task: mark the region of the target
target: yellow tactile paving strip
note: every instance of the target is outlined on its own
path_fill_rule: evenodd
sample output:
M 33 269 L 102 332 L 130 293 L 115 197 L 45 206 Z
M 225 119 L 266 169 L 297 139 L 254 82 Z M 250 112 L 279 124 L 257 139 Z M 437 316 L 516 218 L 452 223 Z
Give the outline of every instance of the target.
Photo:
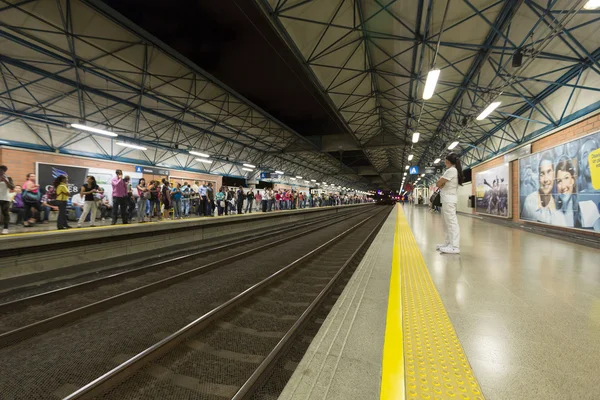
M 392 304 L 392 286 L 399 285 L 402 313 L 402 335 L 388 336 L 387 327 L 384 348 L 381 399 L 465 399 L 484 400 L 483 394 L 469 364 L 442 302 L 428 271 L 425 262 L 403 212 L 402 208 L 398 206 L 394 251 L 394 260 L 392 268 L 400 271 L 392 271 L 392 279 L 398 281 L 390 285 L 390 303 L 388 307 L 388 324 L 390 308 L 397 308 L 397 304 Z M 400 396 L 398 391 L 392 391 L 387 388 L 390 384 L 388 374 L 393 371 L 385 364 L 386 358 L 390 358 L 386 351 L 394 346 L 387 341 L 396 342 L 403 339 L 403 359 L 405 374 L 405 381 L 395 383 L 403 386 L 404 396 Z

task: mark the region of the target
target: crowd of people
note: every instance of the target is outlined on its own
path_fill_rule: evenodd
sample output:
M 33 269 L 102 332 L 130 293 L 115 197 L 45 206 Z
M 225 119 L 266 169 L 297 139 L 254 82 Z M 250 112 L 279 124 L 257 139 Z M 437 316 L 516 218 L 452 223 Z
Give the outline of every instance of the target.
M 347 194 L 329 193 L 324 192 L 316 193 L 304 192 L 291 189 L 259 189 L 221 186 L 217 191 L 212 182 L 172 183 L 167 179 L 147 181 L 142 177 L 134 187 L 131 178 L 118 169 L 110 183 L 113 195 L 107 196 L 104 189 L 99 186 L 93 176 L 88 176 L 81 186 L 70 184 L 66 175 L 58 176 L 50 186 L 45 188 L 36 183 L 36 174 L 30 173 L 22 185 L 17 185 L 7 174 L 8 168 L 0 165 L 0 207 L 3 225 L 2 234 L 8 234 L 10 214 L 16 214 L 16 224 L 31 227 L 37 224 L 49 224 L 51 212 L 58 212 L 56 223 L 58 229 L 70 229 L 69 217 L 77 222 L 77 228 L 89 221 L 90 226 L 95 226 L 97 217 L 104 221 L 109 218 L 114 226 L 120 217 L 122 224 L 128 224 L 136 220 L 140 223 L 201 216 L 207 217 L 258 212 L 271 212 L 275 211 L 362 203 L 366 201 L 365 197 Z M 73 188 L 78 190 L 71 196 Z

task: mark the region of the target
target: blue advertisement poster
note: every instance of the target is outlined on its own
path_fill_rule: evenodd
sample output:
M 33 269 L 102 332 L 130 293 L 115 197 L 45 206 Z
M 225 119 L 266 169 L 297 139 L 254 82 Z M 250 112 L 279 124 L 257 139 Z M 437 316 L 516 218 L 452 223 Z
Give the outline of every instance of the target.
M 543 223 L 555 226 L 592 230 L 600 233 L 600 163 L 600 132 L 592 134 L 531 155 L 519 160 L 519 186 L 520 218 L 523 220 Z

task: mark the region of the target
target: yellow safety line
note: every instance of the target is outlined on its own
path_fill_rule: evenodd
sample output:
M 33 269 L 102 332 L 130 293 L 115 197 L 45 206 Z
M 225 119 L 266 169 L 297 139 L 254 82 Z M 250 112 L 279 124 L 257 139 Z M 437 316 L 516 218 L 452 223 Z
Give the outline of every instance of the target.
M 385 400 L 399 400 L 405 398 L 404 354 L 403 343 L 403 333 L 401 283 L 399 233 L 400 212 L 398 207 L 396 221 L 394 239 L 392 267 L 390 282 L 386 326 L 383 352 L 382 371 L 382 377 L 380 395 L 380 399 Z
M 465 399 L 484 400 L 483 394 L 470 366 L 440 297 L 431 278 L 425 262 L 402 209 L 399 206 L 394 256 L 400 259 L 394 262 L 394 266 L 399 265 L 400 271 L 403 334 L 399 337 L 404 338 L 404 357 L 406 376 L 406 399 Z

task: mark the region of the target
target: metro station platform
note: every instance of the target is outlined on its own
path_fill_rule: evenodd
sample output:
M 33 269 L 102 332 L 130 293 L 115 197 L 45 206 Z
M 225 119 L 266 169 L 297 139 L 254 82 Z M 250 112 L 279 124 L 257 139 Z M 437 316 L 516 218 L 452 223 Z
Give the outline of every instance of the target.
M 442 217 L 423 208 L 406 205 L 392 212 L 333 308 L 281 395 L 280 400 L 338 399 L 599 399 L 600 378 L 597 371 L 600 364 L 600 252 L 595 249 L 463 216 L 458 217 L 461 230 L 461 255 L 440 254 L 435 249 L 436 244 L 444 241 Z

